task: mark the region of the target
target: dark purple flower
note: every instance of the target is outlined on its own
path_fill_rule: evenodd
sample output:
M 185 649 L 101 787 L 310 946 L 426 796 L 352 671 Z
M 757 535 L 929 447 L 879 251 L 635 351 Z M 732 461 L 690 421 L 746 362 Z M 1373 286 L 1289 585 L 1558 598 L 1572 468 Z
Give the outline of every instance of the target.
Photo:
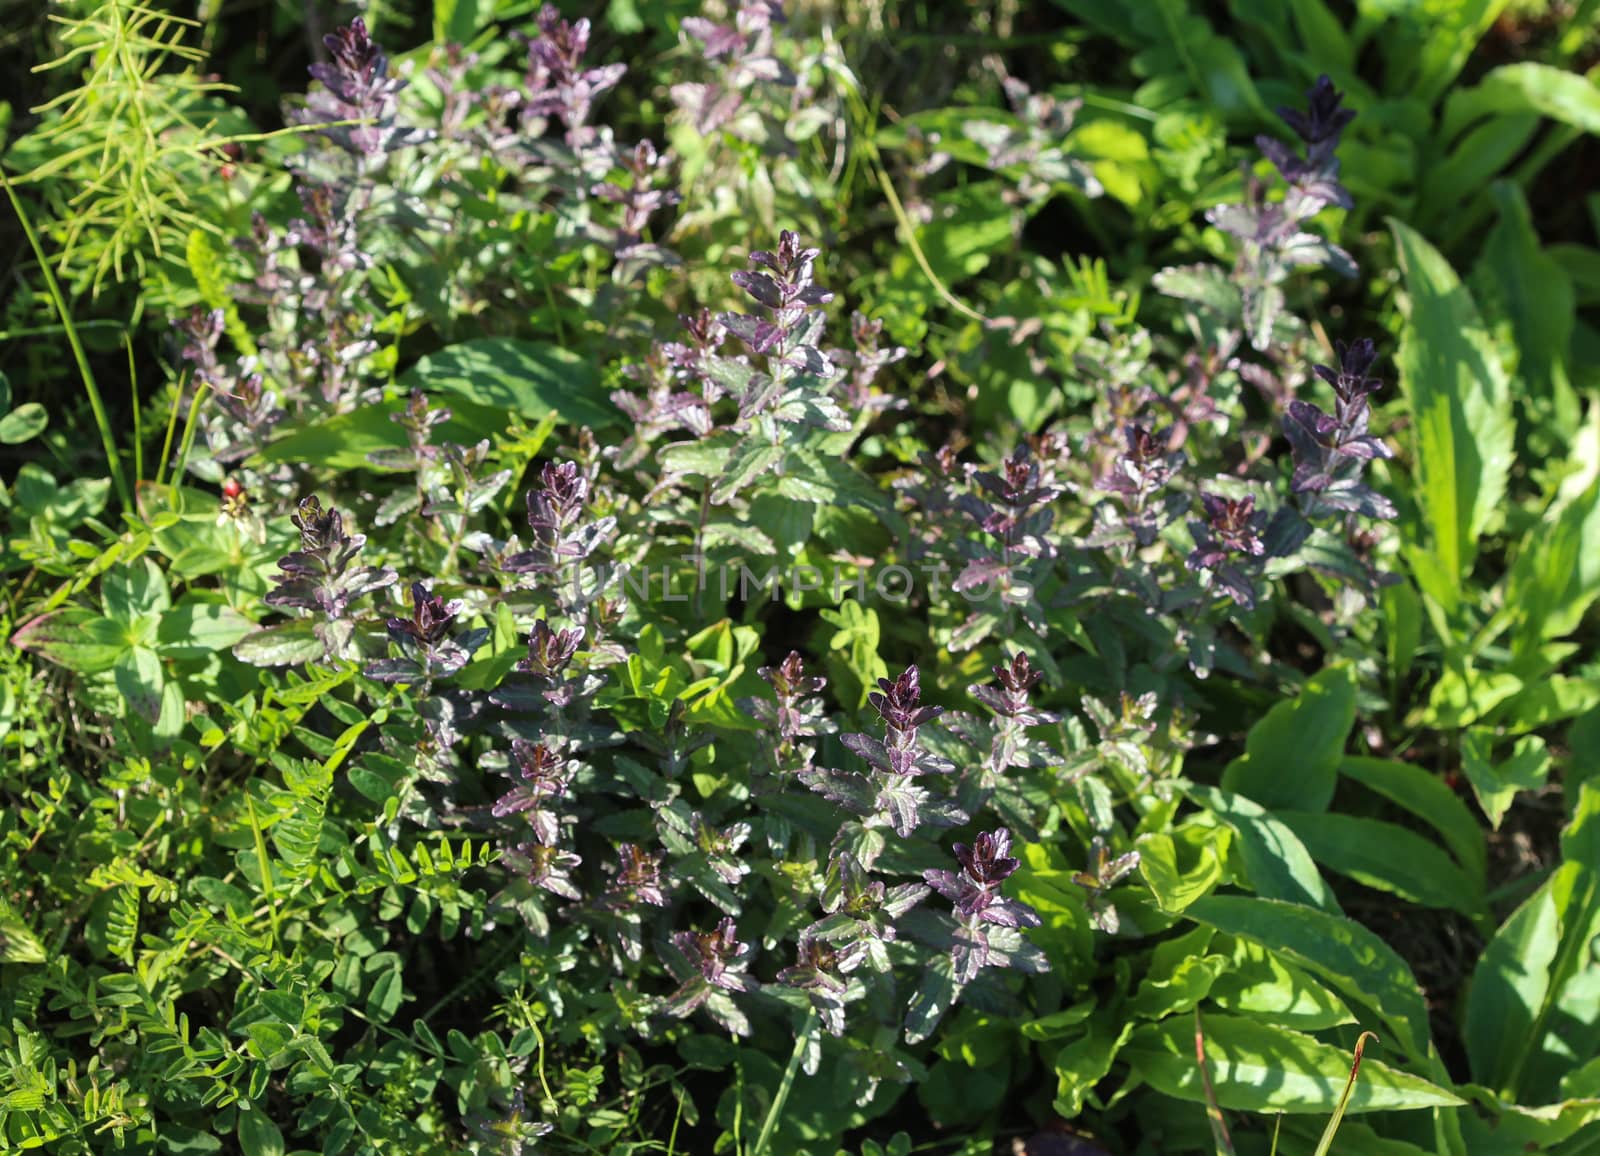
M 1263 517 L 1255 511 L 1255 497 L 1249 494 L 1238 500 L 1210 493 L 1202 493 L 1201 498 L 1207 521 L 1203 525 L 1206 540 L 1197 542 L 1197 549 L 1190 557 L 1190 568 L 1213 568 L 1233 554 L 1259 556 L 1265 551 L 1260 535 Z
M 431 594 L 426 584 L 420 581 L 412 583 L 413 612 L 410 618 L 391 617 L 386 624 L 390 638 L 398 642 L 411 641 L 423 647 L 434 647 L 446 639 L 462 607 L 459 601 L 447 602 Z
M 836 1036 L 842 1035 L 845 1028 L 844 1006 L 850 983 L 844 976 L 861 965 L 867 955 L 864 944 L 858 941 L 840 950 L 823 941 L 802 935 L 797 948 L 797 963 L 778 971 L 776 979 L 780 984 L 806 991 L 826 1030 Z
M 1030 705 L 1029 697 L 1032 690 L 1043 679 L 1043 674 L 1032 668 L 1026 654 L 1019 650 L 1008 663 L 1002 663 L 991 668 L 1000 687 L 974 686 L 969 691 L 998 715 L 1009 718 L 1029 718 L 1037 715 Z
M 617 845 L 618 863 L 608 893 L 608 900 L 613 907 L 630 908 L 642 903 L 660 907 L 668 906 L 668 902 L 662 887 L 660 868 L 661 858 L 645 851 L 635 844 L 624 843 Z
M 1000 884 L 1019 867 L 1019 861 L 1009 856 L 1011 836 L 1008 830 L 1001 828 L 993 832 L 981 833 L 972 846 L 955 844 L 954 853 L 961 866 L 961 871 L 929 870 L 923 872 L 925 882 L 954 904 L 957 915 L 968 925 L 987 923 L 1013 928 L 1038 926 L 1040 921 L 1036 913 L 1025 904 L 1005 898 L 1000 891 Z
M 322 38 L 331 60 L 310 65 L 311 76 L 322 83 L 324 90 L 308 95 L 305 108 L 292 117 L 299 124 L 328 125 L 319 131 L 344 150 L 365 158 L 377 158 L 394 147 L 422 141 L 426 134 L 401 130 L 396 127 L 397 96 L 407 82 L 389 75 L 389 58 L 369 34 L 363 19 L 357 17 L 352 23 Z M 359 121 L 359 125 L 337 125 L 342 121 Z
M 571 878 L 571 872 L 581 865 L 580 856 L 553 845 L 538 843 L 521 843 L 516 849 L 505 851 L 503 858 L 505 863 L 530 883 L 559 897 L 575 901 L 581 900 L 582 894 Z
M 269 605 L 318 611 L 333 621 L 345 618 L 351 604 L 356 598 L 393 584 L 398 579 L 393 569 L 351 565 L 367 541 L 363 535 L 346 535 L 341 514 L 334 508 L 324 510 L 315 495 L 303 499 L 291 519 L 301 535 L 301 549 L 283 556 L 277 563 L 283 576 L 263 600 Z
M 587 143 L 594 131 L 586 125 L 595 102 L 620 81 L 627 69 L 623 63 L 584 68 L 592 23 L 586 18 L 571 22 L 564 20 L 555 5 L 546 4 L 537 15 L 539 36 L 527 39 L 526 97 L 523 105 L 525 119 L 557 117 L 567 128 L 567 141 L 574 146 Z
M 1336 138 L 1357 115 L 1354 111 L 1342 107 L 1343 96 L 1325 73 L 1320 76 L 1307 94 L 1308 108 L 1304 113 L 1289 107 L 1281 107 L 1277 110 L 1279 115 L 1299 137 L 1309 145 L 1319 145 Z
M 944 708 L 936 706 L 920 706 L 920 673 L 916 666 L 908 666 L 902 674 L 892 681 L 886 678 L 878 680 L 879 691 L 868 694 L 868 700 L 877 712 L 890 733 L 887 745 L 894 746 L 904 745 L 907 735 L 914 739 L 917 728 L 942 714 Z
M 527 658 L 518 663 L 518 670 L 548 679 L 558 679 L 571 662 L 585 636 L 581 628 L 553 630 L 543 618 L 535 622 L 530 634 Z
M 731 917 L 723 917 L 713 932 L 683 931 L 670 936 L 673 943 L 707 984 L 731 992 L 746 992 L 754 990 L 757 985 L 755 979 L 742 973 L 751 953 L 751 944 L 738 941 L 736 924 Z
M 491 812 L 500 819 L 515 814 L 524 814 L 537 839 L 543 845 L 554 845 L 559 839 L 559 818 L 546 804 L 564 798 L 571 780 L 571 772 L 564 757 L 546 744 L 517 739 L 512 742 L 512 761 L 522 782 L 495 802 Z

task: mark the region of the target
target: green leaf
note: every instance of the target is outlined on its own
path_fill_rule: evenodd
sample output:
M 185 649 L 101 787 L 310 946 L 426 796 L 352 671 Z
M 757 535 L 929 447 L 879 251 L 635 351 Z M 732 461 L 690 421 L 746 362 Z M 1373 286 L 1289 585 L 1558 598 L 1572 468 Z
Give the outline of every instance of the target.
M 1543 786 L 1549 773 L 1551 760 L 1543 739 L 1537 736 L 1527 736 L 1518 740 L 1510 756 L 1497 763 L 1493 759 L 1494 732 L 1487 728 L 1472 728 L 1463 735 L 1461 741 L 1462 768 L 1482 809 L 1496 831 L 1518 792 L 1537 790 Z
M 0 443 L 9 444 L 17 444 L 28 441 L 42 432 L 48 426 L 49 416 L 44 406 L 38 403 L 26 403 L 0 417 Z
M 1193 800 L 1209 809 L 1232 828 L 1237 837 L 1237 847 L 1251 886 L 1257 893 L 1265 897 L 1307 904 L 1335 913 L 1340 910 L 1337 901 L 1307 850 L 1292 830 L 1250 799 L 1211 787 L 1188 783 L 1183 789 Z
M 1195 900 L 1212 890 L 1222 878 L 1222 864 L 1214 842 L 1217 832 L 1209 832 L 1210 839 L 1199 846 L 1197 861 L 1188 869 L 1180 868 L 1177 842 L 1172 835 L 1162 832 L 1153 832 L 1142 836 L 1136 841 L 1139 854 L 1139 870 L 1163 912 L 1181 912 Z
M 258 666 L 287 666 L 320 660 L 325 655 L 325 646 L 315 632 L 314 625 L 310 620 L 297 619 L 259 630 L 246 636 L 233 646 L 232 653 L 237 659 Z
M 165 657 L 181 659 L 204 658 L 207 654 L 230 647 L 255 629 L 255 625 L 231 607 L 216 603 L 201 602 L 187 597 L 162 615 L 157 632 L 157 647 Z
M 1169 974 L 1158 976 L 1154 973 L 1147 974 L 1136 993 L 1123 1007 L 1123 1014 L 1153 1020 L 1192 1010 L 1201 1000 L 1206 998 L 1217 980 L 1229 968 L 1229 961 L 1221 955 L 1191 955 L 1177 962 Z
M 1481 888 L 1486 873 L 1487 859 L 1484 836 L 1478 822 L 1457 794 L 1433 773 L 1399 761 L 1364 757 L 1349 757 L 1340 764 L 1339 774 L 1360 783 L 1433 826 L 1471 879 Z
M 0 898 L 0 964 L 31 964 L 44 963 L 47 957 L 44 946 L 31 929 L 10 907 L 4 900 Z
M 374 981 L 366 1001 L 366 1013 L 376 1023 L 386 1023 L 391 1020 L 401 1004 L 404 992 L 401 970 L 397 965 L 383 969 Z
M 1327 1113 L 1334 1111 L 1349 1079 L 1350 1057 L 1345 1051 L 1301 1033 L 1239 1017 L 1212 1015 L 1204 1020 L 1205 1053 L 1218 1105 L 1225 1109 L 1250 1112 Z M 1205 1093 L 1195 1053 L 1194 1026 L 1182 1017 L 1137 1028 L 1120 1054 L 1139 1077 L 1158 1091 L 1183 1100 L 1205 1103 Z M 1453 1093 L 1426 1080 L 1370 1059 L 1364 1062 L 1347 1110 L 1355 1113 L 1454 1106 L 1464 1102 Z
M 1561 837 L 1563 865 L 1508 919 L 1485 950 L 1474 971 L 1463 1018 L 1465 1042 L 1474 1079 L 1515 1100 L 1537 1102 L 1557 1093 L 1560 1075 L 1571 1067 L 1576 1046 L 1579 1062 L 1599 1051 L 1595 1021 L 1600 1015 L 1593 944 L 1600 935 L 1600 785 L 1586 781 L 1580 786 L 1573 820 Z
M 122 623 L 131 623 L 140 617 L 165 611 L 171 604 L 165 577 L 155 563 L 149 558 L 141 558 L 126 566 L 116 567 L 106 573 L 102 580 L 102 602 L 105 616 Z
M 1323 811 L 1331 800 L 1341 759 L 1356 716 L 1356 680 L 1353 668 L 1342 664 L 1328 667 L 1309 680 L 1295 699 L 1275 705 L 1248 733 L 1245 753 L 1226 767 L 1221 784 L 1225 790 L 1244 795 L 1265 807 Z
M 1526 200 L 1517 185 L 1501 180 L 1490 189 L 1501 219 L 1487 237 L 1471 282 L 1488 316 L 1509 319 L 1519 352 L 1518 376 L 1530 386 L 1532 395 L 1555 405 L 1553 413 L 1568 430 L 1578 417 L 1577 402 L 1567 378 L 1567 361 L 1574 325 L 1575 295 L 1571 280 L 1559 263 L 1541 248 Z
M 1352 920 L 1306 906 L 1269 899 L 1213 895 L 1190 906 L 1186 916 L 1224 932 L 1253 940 L 1317 975 L 1349 999 L 1366 1006 L 1384 1019 L 1404 1052 L 1421 1060 L 1429 1037 L 1427 1009 L 1423 995 L 1408 965 L 1376 934 Z
M 1473 121 L 1486 116 L 1501 116 L 1531 113 L 1550 118 L 1590 134 L 1600 134 L 1600 89 L 1590 78 L 1575 72 L 1531 61 L 1504 65 L 1489 71 L 1475 87 L 1455 89 L 1446 100 L 1441 124 L 1443 139 L 1453 140 Z
M 128 646 L 119 624 L 81 607 L 69 607 L 36 617 L 18 630 L 11 639 L 14 646 L 81 673 L 97 673 L 110 670 Z
M 1082 1111 L 1085 1099 L 1106 1076 L 1119 1053 L 1135 1032 L 1135 1024 L 1103 1011 L 1090 1018 L 1086 1035 L 1061 1048 L 1053 1062 L 1058 1078 L 1058 1087 L 1054 1107 L 1058 1114 L 1069 1119 L 1078 1116 Z
M 460 403 L 496 414 L 514 413 L 536 421 L 555 411 L 570 423 L 595 427 L 624 425 L 624 416 L 611 404 L 593 361 L 549 343 L 506 338 L 482 338 L 450 346 L 424 357 L 398 377 L 402 389 L 447 394 L 452 410 Z
M 710 502 L 717 505 L 725 504 L 759 476 L 774 470 L 787 454 L 784 446 L 755 442 L 743 447 L 728 464 L 723 474 L 711 491 Z
M 1300 1030 L 1316 1030 L 1356 1022 L 1341 998 L 1302 969 L 1284 960 L 1276 953 L 1248 938 L 1227 936 L 1212 949 L 1227 953 L 1231 967 L 1213 983 L 1209 996 L 1211 1002 L 1225 1011 Z
M 285 1144 L 282 1134 L 276 1125 L 262 1113 L 251 1108 L 240 1111 L 238 1120 L 237 1133 L 243 1156 L 284 1156 Z
M 1409 829 L 1391 823 L 1358 816 L 1279 811 L 1276 816 L 1295 832 L 1317 863 L 1369 887 L 1389 892 L 1418 905 L 1457 911 L 1473 919 L 1484 912 L 1484 895 L 1442 849 Z
M 1378 39 L 1384 54 L 1386 91 L 1406 94 L 1411 100 L 1430 106 L 1443 95 L 1470 57 L 1475 47 L 1506 5 L 1509 0 L 1449 0 L 1445 3 L 1418 3 L 1413 0 L 1358 0 L 1357 10 L 1363 19 L 1393 18 Z
M 1425 588 L 1452 618 L 1459 607 L 1462 581 L 1475 558 L 1477 539 L 1504 496 L 1513 456 L 1515 431 L 1508 378 L 1472 297 L 1442 256 L 1422 236 L 1398 221 L 1390 220 L 1406 288 L 1405 320 L 1397 363 L 1401 385 L 1413 417 L 1419 507 L 1442 581 Z M 1416 571 L 1420 585 L 1426 572 Z
M 162 693 L 165 683 L 159 657 L 153 650 L 143 646 L 137 646 L 126 650 L 119 656 L 113 668 L 116 687 L 130 709 L 153 724 L 160 717 Z

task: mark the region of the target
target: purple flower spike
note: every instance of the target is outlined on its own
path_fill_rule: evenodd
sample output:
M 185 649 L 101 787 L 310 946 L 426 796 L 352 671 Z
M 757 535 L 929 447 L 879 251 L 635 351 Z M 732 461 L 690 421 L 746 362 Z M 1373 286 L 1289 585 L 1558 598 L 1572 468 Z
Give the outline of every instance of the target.
M 928 870 L 923 873 L 925 882 L 953 903 L 958 917 L 971 928 L 984 923 L 1013 928 L 1039 926 L 1040 920 L 1036 913 L 1025 904 L 1005 898 L 1000 892 L 1000 884 L 1018 869 L 1019 861 L 1009 855 L 1011 836 L 1006 828 L 980 834 L 971 846 L 955 844 L 954 853 L 961 867 L 961 871 Z

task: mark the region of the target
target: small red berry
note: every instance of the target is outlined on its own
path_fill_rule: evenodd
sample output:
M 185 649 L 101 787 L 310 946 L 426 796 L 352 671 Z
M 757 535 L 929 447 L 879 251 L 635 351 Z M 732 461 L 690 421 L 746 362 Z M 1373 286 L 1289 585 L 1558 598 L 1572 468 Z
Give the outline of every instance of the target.
M 222 492 L 225 497 L 229 499 L 234 499 L 240 496 L 243 492 L 243 488 L 237 480 L 232 478 L 228 478 L 222 484 Z

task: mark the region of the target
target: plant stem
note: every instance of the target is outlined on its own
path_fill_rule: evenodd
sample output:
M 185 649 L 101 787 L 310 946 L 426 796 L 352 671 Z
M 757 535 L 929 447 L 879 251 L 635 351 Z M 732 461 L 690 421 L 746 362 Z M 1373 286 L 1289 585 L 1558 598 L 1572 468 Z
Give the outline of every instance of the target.
M 758 1136 L 748 1156 L 765 1156 L 768 1144 L 788 1099 L 799 1070 L 807 1043 L 816 1020 L 815 1007 L 808 1009 L 807 1016 L 796 1039 L 794 1049 Z
M 88 397 L 107 457 L 109 470 L 123 508 L 131 513 L 135 508 L 116 448 L 109 419 L 67 304 L 32 223 L 7 175 L 0 169 L 0 180 L 39 264 L 50 297 L 60 318 Z

